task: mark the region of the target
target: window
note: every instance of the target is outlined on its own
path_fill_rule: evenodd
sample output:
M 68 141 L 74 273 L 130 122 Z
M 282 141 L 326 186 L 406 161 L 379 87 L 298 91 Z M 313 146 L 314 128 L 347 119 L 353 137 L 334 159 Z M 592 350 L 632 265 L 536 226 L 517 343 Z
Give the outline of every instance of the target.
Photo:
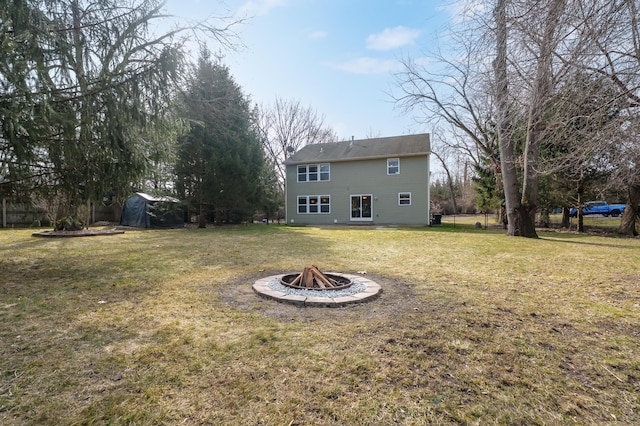
M 329 181 L 330 173 L 330 168 L 329 164 L 321 164 L 320 167 L 320 180 L 323 181 Z
M 303 196 L 299 196 L 301 197 L 298 197 L 298 213 L 302 214 L 307 213 L 307 197 Z
M 320 199 L 320 212 L 323 213 L 330 213 L 330 197 L 328 196 L 321 196 Z
M 387 174 L 390 175 L 395 175 L 400 174 L 400 163 L 399 158 L 389 158 L 391 159 L 387 159 Z
M 411 194 L 410 192 L 407 192 L 403 193 L 399 193 L 398 196 L 398 204 L 401 205 L 411 205 Z
M 309 213 L 318 213 L 318 197 L 316 196 L 309 196 L 308 199 L 309 209 Z
M 315 195 L 311 195 L 307 196 L 298 196 L 298 214 L 311 214 L 316 213 L 326 214 L 330 213 L 330 196 L 326 195 L 319 196 Z
M 304 166 L 298 166 L 298 182 L 303 182 L 307 181 L 307 167 L 306 165 Z
M 308 181 L 317 181 L 318 179 L 318 166 L 316 165 L 309 165 L 308 168 Z
M 302 165 L 298 166 L 297 173 L 297 182 L 307 182 L 326 181 L 330 180 L 330 164 L 314 164 L 312 165 Z

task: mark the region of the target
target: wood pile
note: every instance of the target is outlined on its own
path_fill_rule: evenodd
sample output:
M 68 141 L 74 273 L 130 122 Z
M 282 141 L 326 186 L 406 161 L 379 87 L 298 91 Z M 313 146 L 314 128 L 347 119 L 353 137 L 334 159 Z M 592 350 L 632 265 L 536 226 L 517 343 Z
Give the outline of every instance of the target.
M 289 285 L 294 287 L 311 288 L 318 288 L 322 289 L 339 287 L 342 285 L 335 280 L 325 275 L 319 270 L 317 266 L 314 265 L 304 268 L 303 272 L 298 275 Z

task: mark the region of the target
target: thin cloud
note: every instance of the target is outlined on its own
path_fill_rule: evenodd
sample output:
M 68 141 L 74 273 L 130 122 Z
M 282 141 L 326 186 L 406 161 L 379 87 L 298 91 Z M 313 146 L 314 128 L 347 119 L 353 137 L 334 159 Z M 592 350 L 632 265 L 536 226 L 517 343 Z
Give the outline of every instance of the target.
M 402 67 L 401 61 L 393 60 L 385 60 L 368 57 L 359 57 L 345 62 L 332 64 L 332 67 L 339 70 L 354 74 L 387 74 L 399 71 Z
M 249 0 L 241 6 L 238 10 L 237 15 L 240 16 L 249 16 L 247 17 L 263 16 L 267 15 L 271 10 L 277 7 L 281 7 L 286 4 L 286 0 Z
M 403 26 L 399 26 L 394 28 L 386 28 L 381 33 L 369 35 L 366 40 L 366 44 L 367 48 L 373 50 L 384 51 L 393 49 L 408 45 L 413 44 L 420 35 L 422 30 L 407 28 Z
M 314 31 L 309 34 L 309 38 L 314 39 L 323 39 L 327 37 L 329 33 L 326 31 Z

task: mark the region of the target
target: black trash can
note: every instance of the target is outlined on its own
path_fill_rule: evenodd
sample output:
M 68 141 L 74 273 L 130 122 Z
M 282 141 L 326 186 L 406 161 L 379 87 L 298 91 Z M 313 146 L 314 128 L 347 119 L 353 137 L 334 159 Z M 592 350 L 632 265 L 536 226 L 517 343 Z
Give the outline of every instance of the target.
M 434 225 L 441 225 L 442 214 L 435 214 L 433 215 L 432 216 L 432 220 L 431 224 Z

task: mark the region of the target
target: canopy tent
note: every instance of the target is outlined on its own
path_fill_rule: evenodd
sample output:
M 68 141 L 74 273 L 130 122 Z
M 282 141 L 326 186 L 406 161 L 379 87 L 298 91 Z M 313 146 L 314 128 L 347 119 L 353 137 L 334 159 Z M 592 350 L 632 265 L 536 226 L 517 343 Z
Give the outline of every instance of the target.
M 184 227 L 184 213 L 182 207 L 177 199 L 170 197 L 155 197 L 145 193 L 138 192 L 126 199 L 122 207 L 120 222 L 120 226 L 128 226 L 140 228 L 180 228 Z

